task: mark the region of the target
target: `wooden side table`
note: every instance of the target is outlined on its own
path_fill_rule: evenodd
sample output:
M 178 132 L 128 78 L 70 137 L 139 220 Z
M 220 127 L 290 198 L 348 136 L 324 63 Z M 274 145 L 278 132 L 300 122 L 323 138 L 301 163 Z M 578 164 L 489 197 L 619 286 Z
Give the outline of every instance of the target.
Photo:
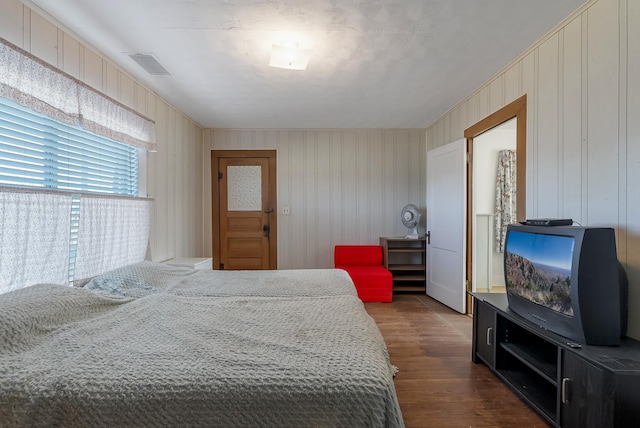
M 173 258 L 162 263 L 175 266 L 189 267 L 193 269 L 202 270 L 212 270 L 212 258 Z
M 426 238 L 413 239 L 386 237 L 380 237 L 380 244 L 383 249 L 383 262 L 385 267 L 391 272 L 393 277 L 393 291 L 426 293 Z

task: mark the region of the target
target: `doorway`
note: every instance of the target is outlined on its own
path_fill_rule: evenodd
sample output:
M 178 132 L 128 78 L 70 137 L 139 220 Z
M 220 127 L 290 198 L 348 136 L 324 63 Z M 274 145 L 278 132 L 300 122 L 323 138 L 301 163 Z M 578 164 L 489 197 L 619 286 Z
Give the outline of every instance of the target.
M 277 237 L 276 150 L 213 150 L 211 155 L 212 183 L 212 240 L 213 268 L 223 270 L 252 270 L 277 269 Z
M 500 249 L 499 240 L 501 236 L 499 232 L 500 224 L 503 216 L 495 214 L 500 209 L 495 206 L 499 202 L 496 198 L 503 192 L 496 190 L 497 185 L 503 181 L 498 179 L 498 173 L 510 172 L 500 161 L 509 163 L 516 151 L 516 125 L 517 119 L 513 118 L 485 132 L 474 138 L 473 172 L 472 205 L 472 227 L 475 232 L 473 241 L 472 254 L 472 283 L 474 292 L 505 292 L 505 286 L 503 268 L 504 252 Z M 512 212 L 500 212 L 504 215 L 511 217 Z
M 478 256 L 474 251 L 476 242 L 481 240 L 478 234 L 479 226 L 477 222 L 475 205 L 479 202 L 474 200 L 476 184 L 474 180 L 474 151 L 480 151 L 479 145 L 487 144 L 483 138 L 479 138 L 482 134 L 501 126 L 508 122 L 515 124 L 516 188 L 516 220 L 520 221 L 526 219 L 526 94 L 465 130 L 464 135 L 467 140 L 468 164 L 467 224 L 467 261 L 466 268 L 468 309 L 471 307 L 471 297 L 469 293 L 476 290 L 476 282 L 481 274 L 494 275 L 494 265 L 485 265 L 485 260 L 482 261 L 482 270 L 475 265 L 479 260 L 474 261 L 474 256 Z M 491 174 L 495 177 L 497 171 L 486 169 L 487 174 Z M 482 239 L 486 242 L 488 238 L 484 234 Z

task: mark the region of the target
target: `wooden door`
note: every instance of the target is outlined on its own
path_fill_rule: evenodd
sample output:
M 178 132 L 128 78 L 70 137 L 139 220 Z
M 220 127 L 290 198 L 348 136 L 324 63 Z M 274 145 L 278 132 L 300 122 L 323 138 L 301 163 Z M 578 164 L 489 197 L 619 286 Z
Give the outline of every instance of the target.
M 275 151 L 248 151 L 212 151 L 212 163 L 213 263 L 214 269 L 233 270 L 277 269 L 277 231 Z
M 474 323 L 473 346 L 472 360 L 476 362 L 478 356 L 491 368 L 495 369 L 495 349 L 496 345 L 495 341 L 496 333 L 496 311 L 487 304 L 476 299 L 473 300 L 474 310 L 474 315 L 473 319 Z
M 465 269 L 466 205 L 466 143 L 463 139 L 431 150 L 427 152 L 427 207 L 429 211 L 427 218 L 427 228 L 429 235 L 427 251 L 427 295 L 461 313 L 465 313 L 466 307 Z
M 562 350 L 562 369 L 560 379 L 560 416 L 561 426 L 586 427 L 593 427 L 612 426 L 611 422 L 614 417 L 613 383 L 605 378 L 605 373 L 599 368 L 570 352 Z

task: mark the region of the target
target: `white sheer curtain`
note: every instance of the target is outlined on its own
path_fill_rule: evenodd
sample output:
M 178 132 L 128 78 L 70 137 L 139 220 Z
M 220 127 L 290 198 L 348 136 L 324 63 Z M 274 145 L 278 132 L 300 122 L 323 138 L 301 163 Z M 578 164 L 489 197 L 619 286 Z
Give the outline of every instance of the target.
M 154 122 L 9 42 L 0 37 L 0 96 L 64 123 L 83 126 L 87 131 L 136 147 L 152 151 L 157 150 Z M 72 194 L 18 192 L 3 193 L 0 208 L 0 292 L 40 282 L 69 283 L 70 270 L 71 216 Z M 81 195 L 79 238 L 75 261 L 74 279 L 85 278 L 131 263 L 144 260 L 147 251 L 151 206 L 151 200 L 122 199 Z
M 82 196 L 80 204 L 80 218 L 75 269 L 75 277 L 76 281 L 92 277 L 116 268 L 145 260 L 147 250 L 151 215 L 152 201 L 147 199 L 129 199 L 106 197 Z
M 99 92 L 80 81 L 12 44 L 4 39 L 0 38 L 0 97 L 8 98 L 18 104 L 65 123 L 75 125 L 80 125 L 88 131 L 104 137 L 150 151 L 156 151 L 156 139 L 154 122 L 136 112 L 130 108 Z
M 0 88 L 0 96 L 10 99 L 18 104 L 59 121 L 67 124 L 76 125 L 80 124 L 79 115 L 79 108 L 77 90 L 77 84 L 74 79 L 57 72 L 48 65 L 5 41 L 0 39 Z
M 131 112 L 128 108 L 105 97 L 97 91 L 85 86 L 79 86 L 79 101 L 82 127 L 86 130 L 104 137 L 150 151 L 156 151 L 156 140 L 154 123 L 149 120 Z
M 507 225 L 517 222 L 516 203 L 516 152 L 513 150 L 501 150 L 498 154 L 498 161 L 496 185 L 495 216 L 495 238 L 496 252 L 503 253 L 505 245 L 506 237 Z
M 0 195 L 0 293 L 21 288 L 38 283 L 48 283 L 69 284 L 69 253 L 70 219 L 72 194 L 40 193 L 6 190 L 2 189 Z

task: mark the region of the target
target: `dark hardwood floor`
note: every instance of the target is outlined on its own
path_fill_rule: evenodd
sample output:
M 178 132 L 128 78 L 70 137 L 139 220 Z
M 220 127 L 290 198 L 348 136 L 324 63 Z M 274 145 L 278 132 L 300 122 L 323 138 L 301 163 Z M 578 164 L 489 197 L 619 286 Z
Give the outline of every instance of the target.
M 454 311 L 424 295 L 410 294 L 396 294 L 392 303 L 365 303 L 366 309 L 378 325 L 385 339 L 390 355 L 391 363 L 398 367 L 399 371 L 395 378 L 395 386 L 406 427 L 548 427 L 547 423 L 517 397 L 482 364 L 474 364 L 471 360 L 472 318 Z

